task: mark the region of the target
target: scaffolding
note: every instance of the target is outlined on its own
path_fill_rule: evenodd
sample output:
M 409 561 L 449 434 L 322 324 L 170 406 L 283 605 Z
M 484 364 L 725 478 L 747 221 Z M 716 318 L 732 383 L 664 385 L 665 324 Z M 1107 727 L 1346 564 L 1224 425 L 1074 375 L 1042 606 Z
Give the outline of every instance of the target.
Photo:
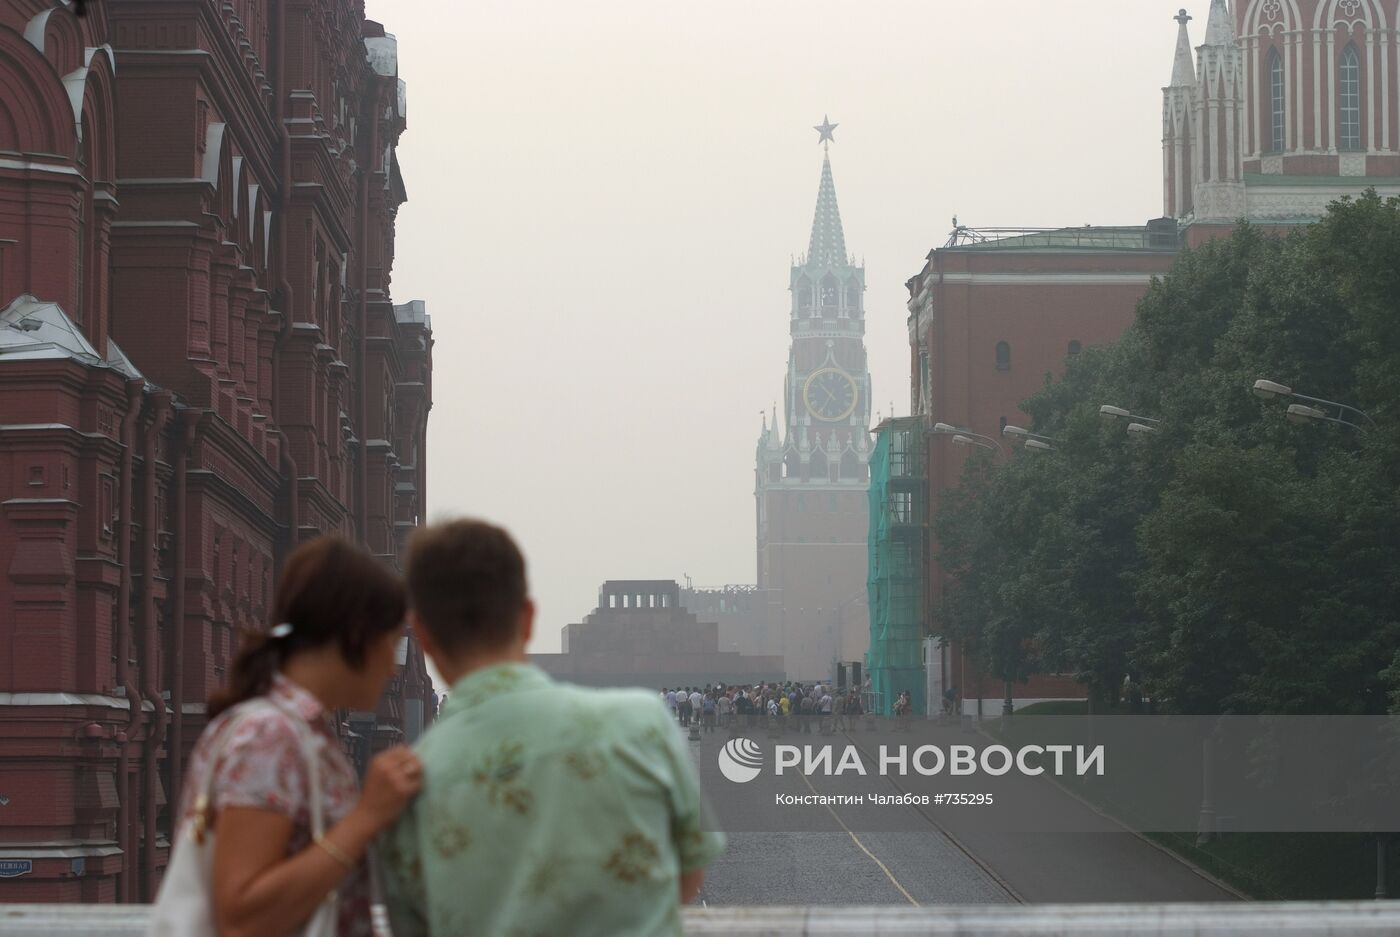
M 868 584 L 870 631 L 868 670 L 871 683 L 872 710 L 890 715 L 898 695 L 907 689 L 912 695 L 915 713 L 926 714 L 927 706 L 922 644 L 925 634 L 929 531 L 927 515 L 926 444 L 921 421 L 912 417 L 886 420 L 875 429 L 877 439 L 870 463 Z

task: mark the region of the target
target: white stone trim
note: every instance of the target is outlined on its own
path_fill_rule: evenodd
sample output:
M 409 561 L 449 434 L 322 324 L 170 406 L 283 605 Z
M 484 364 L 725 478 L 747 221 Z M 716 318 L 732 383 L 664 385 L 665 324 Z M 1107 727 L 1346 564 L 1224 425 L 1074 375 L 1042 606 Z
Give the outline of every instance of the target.
M 0 859 L 64 859 L 120 855 L 122 851 L 118 845 L 109 841 L 93 843 L 73 840 L 29 843 L 0 843 Z
M 1314 90 L 1313 88 L 1315 134 L 1312 149 L 1319 150 L 1323 149 L 1323 124 L 1322 71 L 1321 65 L 1322 53 L 1322 30 L 1315 26 L 1313 30 L 1314 42 L 1313 66 Z
M 1344 152 L 1339 155 L 1339 176 L 1348 178 L 1363 177 L 1367 175 L 1367 154 L 1356 152 Z
M 27 160 L 0 157 L 0 169 L 17 169 L 31 171 L 43 172 L 81 177 L 81 173 L 73 166 L 49 164 Z
M 1028 286 L 1051 285 L 1096 285 L 1105 286 L 1128 285 L 1148 285 L 1157 274 L 1126 273 L 1122 274 L 1066 274 L 1044 273 L 968 273 L 942 273 L 942 281 L 948 283 L 969 283 L 989 285 L 1009 285 Z
M 13 706 L 49 707 L 60 706 L 76 706 L 86 707 L 99 706 L 113 709 L 130 710 L 130 701 L 126 699 L 107 695 L 52 692 L 18 693 L 0 692 L 0 707 Z M 142 711 L 154 711 L 154 705 L 151 700 L 143 700 Z

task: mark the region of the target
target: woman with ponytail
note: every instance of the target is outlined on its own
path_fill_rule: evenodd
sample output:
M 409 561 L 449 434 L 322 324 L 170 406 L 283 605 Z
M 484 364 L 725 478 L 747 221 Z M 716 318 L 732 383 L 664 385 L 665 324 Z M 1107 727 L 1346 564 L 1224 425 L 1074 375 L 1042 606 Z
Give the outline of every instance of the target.
M 288 559 L 278 587 L 270 630 L 246 641 L 234 664 L 226 691 L 209 701 L 209 723 L 193 752 L 183 800 L 182 823 L 193 824 L 194 840 L 213 832 L 210 895 L 213 927 L 221 937 L 282 937 L 305 927 L 314 914 L 333 920 L 334 937 L 369 937 L 373 934 L 366 849 L 377 834 L 395 820 L 419 789 L 422 774 L 416 757 L 405 746 L 387 750 L 370 761 L 362 794 L 330 717 L 336 709 L 374 710 L 396 663 L 395 648 L 403 633 L 406 599 L 400 579 L 362 550 L 339 537 L 323 537 L 302 545 Z M 315 836 L 311 813 L 319 805 L 323 832 Z M 334 892 L 337 908 L 322 908 Z

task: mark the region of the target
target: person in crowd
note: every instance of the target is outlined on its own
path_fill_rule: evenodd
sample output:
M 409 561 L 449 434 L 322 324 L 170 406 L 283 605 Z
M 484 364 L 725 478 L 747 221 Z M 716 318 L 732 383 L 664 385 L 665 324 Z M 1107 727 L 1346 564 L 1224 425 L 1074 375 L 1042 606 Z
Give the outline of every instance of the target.
M 833 699 L 828 689 L 823 686 L 818 688 L 819 699 L 814 702 L 820 717 L 821 735 L 831 735 L 834 731 L 832 722 L 833 710 Z
M 337 937 L 372 937 L 370 877 L 365 853 L 376 836 L 396 819 L 421 786 L 420 761 L 405 747 L 391 748 L 370 760 L 362 793 L 330 719 L 337 709 L 374 710 L 396 663 L 395 647 L 404 633 L 405 597 L 401 581 L 368 553 L 337 537 L 322 537 L 298 547 L 287 560 L 274 598 L 275 624 L 267 633 L 246 640 L 233 665 L 227 688 L 208 702 L 209 723 L 193 749 L 182 800 L 179 822 L 215 833 L 212 863 L 212 921 L 221 937 L 253 937 L 290 933 L 305 924 L 334 890 L 337 894 Z M 310 816 L 310 757 L 316 760 L 324 833 L 313 839 Z
M 531 934 L 606 937 L 625 934 L 680 935 L 681 904 L 697 897 L 707 867 L 725 848 L 722 834 L 705 831 L 697 772 L 676 723 L 648 691 L 590 689 L 557 682 L 528 661 L 525 649 L 533 631 L 535 608 L 528 594 L 525 561 L 508 532 L 481 521 L 459 520 L 419 529 L 411 539 L 406 563 L 411 627 L 441 675 L 452 684 L 452 702 L 418 743 L 424 776 L 423 792 L 381 840 L 379 854 L 384 901 L 394 936 Z
M 912 693 L 908 690 L 900 692 L 895 705 L 895 714 L 897 718 L 896 730 L 910 731 L 912 719 Z
M 741 689 L 736 699 L 736 714 L 740 717 L 745 728 L 753 729 L 754 725 L 755 715 L 754 705 L 748 691 Z
M 716 727 L 717 717 L 717 703 L 714 690 L 709 690 L 702 699 L 703 721 L 703 725 L 706 732 L 714 732 Z
M 733 714 L 733 698 L 730 692 L 726 691 L 720 693 L 716 701 L 716 708 L 718 720 L 720 726 L 726 728 L 730 727 Z
M 860 690 L 854 689 L 846 695 L 846 725 L 849 731 L 856 731 L 860 726 L 862 708 Z
M 810 692 L 802 694 L 799 701 L 800 710 L 801 730 L 803 734 L 811 734 L 811 723 L 815 710 L 814 702 Z
M 945 721 L 955 721 L 959 718 L 958 709 L 958 691 L 956 687 L 951 685 L 943 691 L 943 717 Z

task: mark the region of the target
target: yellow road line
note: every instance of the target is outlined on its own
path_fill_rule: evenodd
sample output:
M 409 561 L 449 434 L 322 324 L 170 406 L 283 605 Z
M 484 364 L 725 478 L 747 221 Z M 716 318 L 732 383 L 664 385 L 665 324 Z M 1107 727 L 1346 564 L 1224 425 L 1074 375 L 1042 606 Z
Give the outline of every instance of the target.
M 861 851 L 876 864 L 900 893 L 915 907 L 921 907 L 920 902 L 913 897 L 898 880 L 887 866 L 873 854 L 849 828 L 830 805 L 826 803 L 826 807 L 836 821 L 849 836 Z M 814 795 L 820 796 L 804 773 L 801 778 Z

